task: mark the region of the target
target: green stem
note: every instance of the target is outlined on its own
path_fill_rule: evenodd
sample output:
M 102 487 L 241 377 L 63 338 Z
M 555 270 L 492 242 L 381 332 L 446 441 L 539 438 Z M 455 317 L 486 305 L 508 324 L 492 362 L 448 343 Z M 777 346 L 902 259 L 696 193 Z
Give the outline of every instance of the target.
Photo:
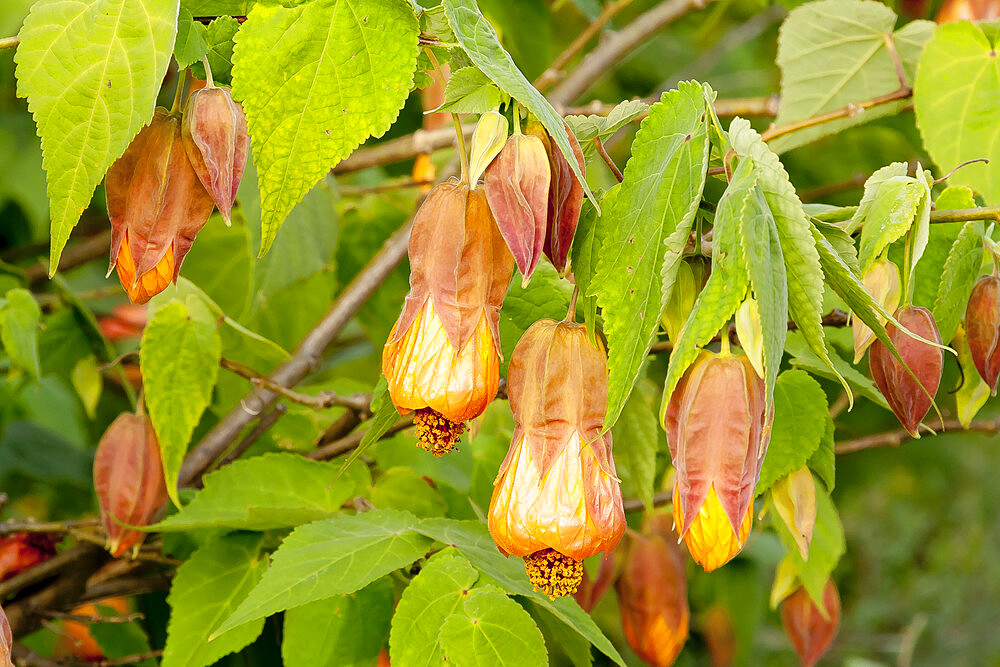
M 10 37 L 0 38 L 0 50 L 11 48 L 16 48 L 19 44 L 19 37 L 16 35 Z
M 907 307 L 911 306 L 912 296 L 912 286 L 910 278 L 911 271 L 912 243 L 912 232 L 908 232 L 905 237 L 904 250 L 903 281 L 904 297 L 903 295 L 902 306 Z
M 207 87 L 215 87 L 214 81 L 209 62 L 206 55 L 203 59 L 203 63 L 206 74 Z
M 190 70 L 186 69 L 184 77 L 178 76 L 178 80 L 174 98 L 170 113 L 173 115 L 180 113 L 182 104 L 184 97 L 184 91 L 187 83 L 191 76 Z
M 520 107 L 518 103 L 514 102 L 512 105 L 513 116 L 514 134 L 521 134 L 521 126 L 520 111 Z

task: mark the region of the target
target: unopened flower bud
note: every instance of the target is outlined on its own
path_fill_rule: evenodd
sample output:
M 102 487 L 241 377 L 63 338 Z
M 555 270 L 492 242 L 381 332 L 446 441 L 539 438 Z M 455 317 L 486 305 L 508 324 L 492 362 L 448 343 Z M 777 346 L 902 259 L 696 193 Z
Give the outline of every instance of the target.
M 964 429 L 968 429 L 972 421 L 990 397 L 991 392 L 989 387 L 979 374 L 972 357 L 963 325 L 959 325 L 950 346 L 956 351 L 961 372 L 961 384 L 954 392 L 957 418 Z
M 203 187 L 211 196 L 226 224 L 230 224 L 232 208 L 245 167 L 249 150 L 249 138 L 246 118 L 240 104 L 233 100 L 229 88 L 210 86 L 194 92 L 189 96 L 183 117 L 182 134 L 184 147 L 188 157 Z
M 823 593 L 823 611 L 817 606 L 805 588 L 801 587 L 785 599 L 781 605 L 781 617 L 784 628 L 801 660 L 803 667 L 812 667 L 827 650 L 832 642 L 839 628 L 841 607 L 836 587 L 831 580 L 826 583 Z
M 132 547 L 141 544 L 145 536 L 144 532 L 127 526 L 147 526 L 168 499 L 157 438 L 148 416 L 126 413 L 121 415 L 111 424 L 99 443 L 95 456 L 93 474 L 95 488 L 101 510 L 102 521 L 108 540 L 108 548 L 113 557 L 119 557 Z
M 516 424 L 511 446 L 496 479 L 488 517 L 489 530 L 502 554 L 523 556 L 530 581 L 550 597 L 573 594 L 583 575 L 582 560 L 599 552 L 614 549 L 625 529 L 624 511 L 612 456 L 610 432 L 602 432 L 607 400 L 607 369 L 604 348 L 591 343 L 583 325 L 541 319 L 526 331 L 512 354 L 508 377 L 508 393 Z
M 470 157 L 469 168 L 470 188 L 475 191 L 480 177 L 492 161 L 500 152 L 505 144 L 508 134 L 508 123 L 506 118 L 498 112 L 492 111 L 482 114 L 478 123 L 473 133 L 470 145 Z
M 990 275 L 979 278 L 971 293 L 965 314 L 965 329 L 972 359 L 979 374 L 989 387 L 992 395 L 996 395 L 1000 376 L 1000 276 Z
M 728 609 L 720 604 L 715 604 L 703 613 L 701 625 L 702 637 L 708 648 L 711 663 L 713 667 L 732 667 L 739 648 L 736 632 L 733 622 L 732 615 Z
M 678 265 L 677 275 L 661 323 L 670 341 L 676 342 L 685 323 L 692 310 L 697 299 L 708 278 L 710 270 L 710 264 L 701 256 L 692 256 L 681 261 Z
M 743 303 L 737 311 L 735 317 L 736 332 L 740 345 L 753 367 L 757 375 L 761 377 L 765 376 L 763 361 L 763 330 L 757 301 L 749 293 Z
M 561 276 L 565 275 L 569 268 L 569 254 L 579 221 L 583 199 L 583 187 L 563 153 L 552 141 L 544 127 L 537 120 L 527 123 L 525 132 L 541 139 L 548 155 L 551 174 L 548 203 L 548 222 L 544 251 Z M 582 151 L 574 134 L 564 122 L 568 139 L 581 174 L 585 172 L 585 162 Z
M 595 577 L 591 578 L 585 567 L 580 585 L 573 596 L 582 609 L 589 613 L 595 608 L 613 582 L 615 573 L 615 561 L 610 553 L 605 552 L 600 559 L 600 566 Z
M 919 437 L 918 426 L 929 410 L 940 383 L 943 367 L 943 354 L 941 349 L 912 338 L 890 323 L 887 327 L 887 333 L 903 361 L 913 374 L 913 377 L 881 341 L 876 341 L 872 346 L 869 358 L 871 374 L 875 383 L 906 430 L 915 438 Z M 926 308 L 909 306 L 896 311 L 895 319 L 910 332 L 935 343 L 942 343 L 933 315 Z
M 779 516 L 789 530 L 794 539 L 803 560 L 807 559 L 816 519 L 817 512 L 815 482 L 809 468 L 804 466 L 784 477 L 771 487 L 771 499 Z
M 654 515 L 646 520 L 642 533 L 630 536 L 626 553 L 624 569 L 616 584 L 623 628 L 629 645 L 643 661 L 654 667 L 667 667 L 673 664 L 687 640 L 689 627 L 689 616 L 684 555 L 678 545 L 676 535 L 671 528 L 669 515 Z
M 671 456 L 676 472 L 674 495 L 674 517 L 680 534 L 684 539 L 693 558 L 708 572 L 726 563 L 742 549 L 751 529 L 753 498 L 768 440 L 772 415 L 766 409 L 765 385 L 746 356 L 730 354 L 725 348 L 719 355 L 703 351 L 681 379 L 670 398 L 665 415 L 665 427 Z
M 435 186 L 415 216 L 409 243 L 411 292 L 383 350 L 382 367 L 393 403 L 403 415 L 414 410 L 419 445 L 438 456 L 452 450 L 464 429 L 464 422 L 480 415 L 495 396 L 499 385 L 499 313 L 513 270 L 513 260 L 495 224 L 484 193 L 454 182 Z
M 504 147 L 485 171 L 485 191 L 500 232 L 512 253 L 515 262 L 523 277 L 523 284 L 527 284 L 543 252 L 547 223 L 547 210 L 550 176 L 549 163 L 542 142 L 534 136 L 515 133 L 507 141 Z
M 180 118 L 158 107 L 150 124 L 141 130 L 120 158 L 110 168 L 106 177 L 107 206 L 112 226 L 111 263 L 108 274 L 116 267 L 122 284 L 133 303 L 144 303 L 177 278 L 181 265 L 195 238 L 210 216 L 214 205 L 211 196 L 202 185 L 183 147 Z
M 880 260 L 873 263 L 863 277 L 863 283 L 866 290 L 885 312 L 889 313 L 895 311 L 899 304 L 902 292 L 899 271 L 895 264 L 887 260 Z M 854 363 L 857 364 L 864 356 L 866 350 L 876 339 L 873 331 L 859 319 L 855 315 L 852 319 L 852 328 L 854 343 Z M 880 316 L 878 321 L 885 326 L 886 319 Z

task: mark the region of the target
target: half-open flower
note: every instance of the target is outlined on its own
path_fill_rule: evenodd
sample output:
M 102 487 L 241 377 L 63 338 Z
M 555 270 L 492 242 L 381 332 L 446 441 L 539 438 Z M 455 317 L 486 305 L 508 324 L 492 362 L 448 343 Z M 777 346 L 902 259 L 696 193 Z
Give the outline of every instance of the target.
M 670 398 L 664 424 L 676 475 L 673 510 L 676 524 L 693 558 L 707 571 L 712 571 L 732 559 L 742 548 L 749 534 L 752 522 L 752 502 L 769 436 L 769 424 L 771 416 L 767 414 L 764 382 L 755 372 L 749 358 L 724 351 L 718 354 L 703 351 L 678 384 Z
M 178 277 L 181 265 L 197 234 L 210 217 L 214 204 L 211 196 L 202 185 L 183 147 L 180 117 L 158 107 L 150 124 L 141 130 L 120 158 L 110 168 L 106 177 L 107 206 L 112 227 L 110 274 L 116 267 L 123 286 L 134 303 L 144 303 Z
M 411 292 L 383 350 L 382 368 L 393 403 L 402 414 L 414 411 L 419 445 L 439 456 L 451 450 L 464 430 L 464 422 L 480 415 L 495 396 L 499 385 L 499 348 L 498 316 L 513 270 L 513 260 L 498 230 L 482 190 L 470 191 L 467 185 L 452 182 L 435 186 L 415 217 L 409 244 Z
M 603 346 L 591 344 L 584 327 L 574 323 L 540 320 L 525 333 L 512 354 L 508 376 L 508 393 L 516 424 L 511 446 L 497 476 L 487 524 L 496 544 L 504 555 L 523 556 L 530 581 L 551 597 L 573 594 L 583 576 L 582 559 L 615 548 L 625 529 L 624 512 L 611 449 L 611 433 L 601 433 L 607 402 L 607 361 Z

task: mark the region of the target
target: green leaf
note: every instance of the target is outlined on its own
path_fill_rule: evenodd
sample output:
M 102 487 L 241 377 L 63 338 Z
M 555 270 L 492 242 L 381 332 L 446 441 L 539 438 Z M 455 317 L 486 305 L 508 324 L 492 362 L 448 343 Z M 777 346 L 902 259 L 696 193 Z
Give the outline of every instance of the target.
M 460 667 L 519 666 L 524 665 L 547 665 L 548 657 L 542 634 L 529 614 L 518 604 L 499 591 L 486 589 L 477 591 L 464 602 L 459 613 L 454 614 L 445 621 L 440 632 L 440 640 L 448 663 Z
M 834 448 L 835 442 L 835 426 L 832 418 L 827 414 L 824 434 L 817 449 L 809 458 L 807 465 L 824 483 L 828 492 L 832 492 L 835 486 L 835 452 Z
M 545 318 L 560 320 L 565 316 L 571 299 L 572 287 L 569 282 L 560 278 L 557 272 L 549 262 L 539 262 L 528 286 L 523 286 L 520 279 L 515 275 L 512 281 L 499 316 L 499 327 L 503 360 L 501 370 L 504 374 L 514 348 L 525 331 L 538 320 Z
M 605 429 L 615 423 L 637 379 L 640 367 L 654 339 L 674 285 L 678 265 L 704 188 L 709 151 L 704 90 L 696 82 L 681 82 L 676 90 L 664 93 L 659 102 L 651 107 L 632 144 L 632 155 L 626 166 L 624 180 L 607 213 L 608 219 L 615 222 L 607 226 L 592 284 L 603 313 L 605 333 L 608 340 L 609 390 Z
M 965 209 L 976 207 L 975 197 L 972 190 L 966 186 L 949 186 L 942 191 L 937 197 L 934 202 L 934 210 Z
M 888 245 L 904 236 L 910 229 L 923 206 L 927 195 L 926 185 L 914 178 L 906 176 L 894 176 L 879 183 L 870 202 L 870 207 L 862 219 L 859 259 L 859 264 L 862 275 L 867 271 Z M 858 217 L 862 213 L 859 206 Z
M 817 510 L 816 521 L 806 561 L 802 558 L 794 539 L 782 520 L 772 520 L 786 548 L 786 558 L 811 597 L 818 605 L 822 605 L 823 591 L 826 583 L 845 551 L 845 537 L 838 513 L 826 489 L 815 480 L 816 488 L 816 500 Z
M 54 273 L 66 241 L 110 165 L 122 154 L 131 140 L 150 119 L 174 44 L 179 0 L 40 0 L 34 4 L 19 33 L 20 43 L 15 57 L 18 96 L 27 97 L 42 142 L 43 166 L 47 175 L 51 222 L 50 275 Z
M 782 373 L 777 379 L 774 396 L 774 420 L 770 440 L 756 489 L 756 495 L 761 495 L 780 479 L 804 466 L 818 448 L 825 434 L 828 415 L 828 405 L 825 392 L 816 380 L 803 370 L 789 370 Z
M 479 521 L 460 521 L 449 519 L 424 519 L 416 528 L 419 532 L 447 545 L 453 546 L 482 572 L 503 587 L 507 592 L 529 598 L 536 604 L 544 608 L 570 629 L 588 641 L 617 664 L 625 664 L 618 652 L 594 622 L 590 615 L 583 611 L 573 599 L 559 598 L 553 601 L 543 594 L 535 591 L 526 576 L 521 560 L 516 558 L 506 558 L 498 552 L 485 524 Z
M 923 139 L 923 144 L 937 165 L 946 172 L 968 159 L 989 158 L 990 165 L 979 163 L 964 166 L 949 178 L 949 183 L 968 186 L 980 193 L 988 204 L 1000 204 L 1000 175 L 995 166 L 1000 160 L 1000 135 L 995 131 L 1000 123 L 1000 106 L 988 102 L 1000 96 L 1000 66 L 995 55 L 996 47 L 977 24 L 965 21 L 938 26 L 921 56 L 913 96 L 917 124 Z
M 374 510 L 361 514 L 337 517 L 300 526 L 287 537 L 272 557 L 271 565 L 258 585 L 237 609 L 212 636 L 218 636 L 231 629 L 278 612 L 337 595 L 353 592 L 392 571 L 412 563 L 426 552 L 430 541 L 413 531 L 418 519 L 410 513 L 393 510 Z
M 593 204 L 586 200 L 582 207 L 581 213 L 571 250 L 571 267 L 574 280 L 579 290 L 578 299 L 578 308 L 584 311 L 584 318 L 591 340 L 595 341 L 597 298 L 593 296 L 592 283 L 596 268 L 602 237 L 601 221 Z M 618 186 L 614 186 L 602 199 L 606 211 L 611 200 L 618 193 Z
M 729 136 L 736 154 L 742 159 L 752 159 L 758 173 L 758 182 L 773 216 L 780 241 L 787 279 L 789 313 L 814 353 L 828 365 L 847 390 L 847 384 L 833 366 L 827 355 L 822 325 L 823 272 L 810 225 L 794 188 L 790 183 L 788 175 L 777 156 L 761 139 L 746 120 L 736 117 L 730 125 Z
M 231 84 L 233 62 L 234 38 L 240 27 L 238 21 L 230 16 L 219 16 L 208 25 L 203 37 L 206 44 L 207 56 L 214 80 L 218 84 Z M 203 62 L 195 62 L 192 66 L 192 72 L 199 78 L 206 79 Z M 217 11 L 209 15 L 218 15 Z
M 447 618 L 461 608 L 463 602 L 468 599 L 472 586 L 480 576 L 468 560 L 450 548 L 431 558 L 403 592 L 393 617 L 389 640 L 390 662 L 399 667 L 429 667 L 442 664 L 444 659 L 439 638 L 442 626 Z
M 271 453 L 237 460 L 205 476 L 203 489 L 182 509 L 155 526 L 158 532 L 170 532 L 209 528 L 265 530 L 299 525 L 337 514 L 345 501 L 357 492 L 358 480 L 356 475 L 348 474 L 333 481 L 340 468 L 338 464 L 310 460 L 294 453 Z
M 789 333 L 786 339 L 786 351 L 792 356 L 791 363 L 793 367 L 802 369 L 818 376 L 837 381 L 837 377 L 826 362 L 814 354 L 798 331 Z M 850 385 L 853 391 L 889 411 L 889 406 L 870 378 L 859 371 L 830 348 L 828 348 L 828 356 L 838 372 Z
M 926 21 L 913 21 L 894 33 L 897 16 L 884 4 L 852 0 L 822 0 L 803 5 L 790 12 L 779 33 L 777 63 L 782 70 L 780 110 L 775 124 L 783 125 L 896 91 L 901 86 L 886 42 L 891 39 L 900 58 L 906 78 L 911 83 L 922 44 L 932 35 L 933 23 Z M 772 148 L 780 153 L 851 126 L 899 112 L 909 101 L 902 100 L 876 106 L 861 113 L 801 130 L 772 141 Z
M 750 160 L 745 160 L 719 202 L 713 226 L 712 269 L 708 280 L 698 297 L 680 333 L 670 357 L 659 416 L 661 424 L 664 420 L 665 412 L 674 388 L 697 357 L 700 349 L 706 345 L 719 333 L 743 302 L 749 283 L 749 278 L 741 246 L 741 221 L 751 213 L 756 204 L 755 191 L 758 174 Z
M 207 26 L 194 20 L 191 14 L 187 9 L 182 7 L 179 13 L 177 23 L 177 33 L 174 48 L 174 58 L 180 69 L 188 67 L 193 63 L 199 61 L 208 54 L 208 45 L 206 41 Z
M 774 219 L 755 175 L 751 178 L 745 175 L 745 171 L 753 169 L 753 161 L 745 160 L 737 166 L 731 186 L 738 188 L 737 179 L 745 180 L 750 189 L 750 197 L 745 201 L 746 209 L 734 219 L 739 226 L 740 247 L 752 291 L 757 300 L 763 337 L 762 356 L 768 406 L 772 402 L 775 383 L 783 354 L 788 322 L 788 291 L 784 260 Z
M 501 45 L 493 27 L 480 12 L 475 0 L 442 0 L 446 15 L 457 40 L 474 64 L 502 90 L 525 106 L 543 125 L 565 157 L 592 203 L 596 201 L 574 155 L 563 120 L 541 93 L 530 84 Z
M 233 95 L 244 103 L 258 175 L 262 213 L 262 240 L 260 256 L 267 252 L 282 222 L 296 203 L 338 162 L 370 136 L 381 136 L 391 126 L 408 95 L 416 63 L 418 26 L 411 6 L 403 0 L 322 0 L 290 8 L 256 5 L 235 38 L 233 78 Z
M 370 501 L 375 508 L 404 509 L 419 517 L 442 516 L 447 512 L 447 505 L 439 493 L 421 476 L 406 467 L 396 467 L 384 471 L 377 479 L 371 491 Z
M 263 628 L 263 619 L 232 630 L 210 642 L 209 635 L 223 620 L 229 616 L 257 584 L 267 568 L 267 558 L 261 553 L 262 535 L 251 533 L 235 533 L 215 539 L 201 547 L 179 567 L 173 580 L 167 601 L 171 609 L 162 663 L 163 667 L 202 667 L 213 664 L 223 656 L 240 650 L 255 640 Z
M 210 404 L 212 391 L 217 380 L 221 350 L 221 341 L 214 319 L 200 301 L 188 300 L 187 305 L 175 299 L 157 311 L 145 328 L 140 347 L 140 364 L 147 408 L 159 441 L 167 488 L 174 503 L 180 505 L 177 493 L 177 476 L 194 429 L 206 407 Z
M 156 667 L 156 662 L 152 657 L 135 661 L 134 656 L 148 654 L 151 648 L 147 634 L 140 623 L 136 621 L 131 621 L 126 623 L 112 622 L 99 622 L 90 624 L 89 629 L 105 657 L 109 661 L 128 658 L 127 664 L 137 667 Z M 118 616 L 120 611 L 99 602 L 95 604 L 98 614 L 102 616 Z
M 372 400 L 370 406 L 372 416 L 368 421 L 368 428 L 358 446 L 347 456 L 338 474 L 338 478 L 346 470 L 373 444 L 382 438 L 399 419 L 399 414 L 389 395 L 387 382 L 384 376 L 380 375 L 377 383 L 372 393 Z
M 623 127 L 649 111 L 650 105 L 640 100 L 632 100 L 619 103 L 606 115 L 568 115 L 565 119 L 580 143 L 585 148 L 597 138 L 606 139 Z
M 8 291 L 5 296 L 6 302 L 0 309 L 0 339 L 5 350 L 15 365 L 37 378 L 41 375 L 38 347 L 38 334 L 41 315 L 40 307 L 28 289 L 16 288 Z
M 619 420 L 613 428 L 613 437 L 615 445 L 615 458 L 620 463 L 619 472 L 625 481 L 629 482 L 648 512 L 653 510 L 653 492 L 657 453 L 665 450 L 664 432 L 658 425 L 653 399 L 656 387 L 650 380 L 644 378 L 637 385 L 624 406 Z
M 395 600 L 391 579 L 383 577 L 356 592 L 313 602 L 287 611 L 284 616 L 282 648 L 283 663 L 288 667 L 366 667 L 374 664 L 387 638 Z
M 857 231 L 869 216 L 878 195 L 879 190 L 882 184 L 891 179 L 906 176 L 908 171 L 908 164 L 903 162 L 894 162 L 877 170 L 866 180 L 862 199 L 845 228 L 850 235 Z
M 966 306 L 973 288 L 981 273 L 984 250 L 983 244 L 984 230 L 982 221 L 968 221 L 962 228 L 951 248 L 938 284 L 938 291 L 933 310 L 933 314 L 943 341 L 951 341 L 965 315 Z
M 482 71 L 475 67 L 465 67 L 453 72 L 447 83 L 444 102 L 434 112 L 442 112 L 480 114 L 489 111 L 494 111 L 498 109 L 502 100 L 502 93 Z

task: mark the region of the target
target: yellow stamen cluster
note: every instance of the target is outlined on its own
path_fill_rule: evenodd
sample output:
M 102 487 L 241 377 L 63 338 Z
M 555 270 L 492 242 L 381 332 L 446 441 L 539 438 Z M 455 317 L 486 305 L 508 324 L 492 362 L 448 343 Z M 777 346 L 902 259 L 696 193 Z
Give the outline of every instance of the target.
M 583 562 L 575 560 L 552 549 L 544 549 L 523 557 L 524 564 L 529 580 L 533 584 L 536 591 L 541 591 L 552 599 L 556 597 L 573 595 L 581 583 L 583 576 Z
M 434 455 L 439 457 L 454 450 L 459 441 L 460 436 L 467 430 L 464 423 L 450 421 L 439 413 L 429 408 L 417 409 L 414 415 L 414 424 L 416 428 L 417 444 Z

